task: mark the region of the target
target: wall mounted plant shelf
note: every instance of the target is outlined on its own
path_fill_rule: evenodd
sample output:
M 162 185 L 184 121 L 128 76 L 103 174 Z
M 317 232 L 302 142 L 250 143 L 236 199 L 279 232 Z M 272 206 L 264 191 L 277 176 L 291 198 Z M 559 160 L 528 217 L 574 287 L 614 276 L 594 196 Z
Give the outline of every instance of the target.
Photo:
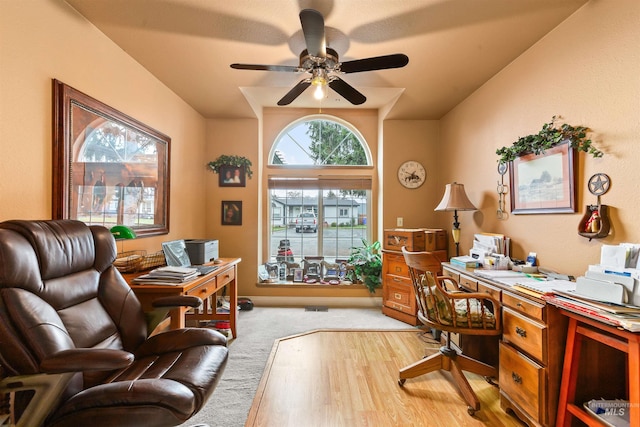
M 567 140 L 570 142 L 570 146 L 576 150 L 585 152 L 596 158 L 603 156 L 603 152 L 594 147 L 591 139 L 587 138 L 587 133 L 591 131 L 588 127 L 580 126 L 575 127 L 567 124 L 559 124 L 560 116 L 553 116 L 551 122 L 544 124 L 538 133 L 521 137 L 510 146 L 506 146 L 496 150 L 496 154 L 500 156 L 499 162 L 506 164 L 525 154 L 542 154 L 547 150 Z

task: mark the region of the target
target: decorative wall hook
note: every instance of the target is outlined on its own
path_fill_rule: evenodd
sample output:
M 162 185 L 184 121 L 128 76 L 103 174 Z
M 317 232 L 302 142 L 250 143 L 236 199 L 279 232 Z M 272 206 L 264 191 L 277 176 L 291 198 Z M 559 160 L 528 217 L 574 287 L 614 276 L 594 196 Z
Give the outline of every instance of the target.
M 589 239 L 589 241 L 594 238 L 604 238 L 609 234 L 610 226 L 608 210 L 608 206 L 601 204 L 600 196 L 604 194 L 609 190 L 611 183 L 610 179 L 606 174 L 600 173 L 596 173 L 589 179 L 588 188 L 591 194 L 595 195 L 598 202 L 594 205 L 587 205 L 585 213 L 580 222 L 578 228 L 578 234 Z
M 497 218 L 500 220 L 504 220 L 508 218 L 508 213 L 504 209 L 504 202 L 505 196 L 508 192 L 508 187 L 504 183 L 504 176 L 508 169 L 508 164 L 504 162 L 499 162 L 498 167 L 498 172 L 501 176 L 501 180 L 497 182 L 498 203 Z

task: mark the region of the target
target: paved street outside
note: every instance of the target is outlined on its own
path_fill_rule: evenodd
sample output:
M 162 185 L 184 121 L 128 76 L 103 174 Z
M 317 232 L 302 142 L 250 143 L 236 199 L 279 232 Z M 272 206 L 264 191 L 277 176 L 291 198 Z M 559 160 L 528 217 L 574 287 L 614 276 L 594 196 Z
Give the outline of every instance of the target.
M 299 262 L 305 256 L 324 256 L 326 259 L 333 260 L 333 258 L 347 258 L 350 253 L 350 248 L 354 246 L 362 246 L 361 239 L 366 237 L 366 227 L 360 227 L 354 228 L 346 227 L 325 227 L 316 233 L 309 231 L 302 233 L 296 233 L 294 228 L 281 229 L 272 232 L 271 241 L 271 254 L 276 255 L 281 240 L 288 238 L 295 262 Z M 323 253 L 318 254 L 318 238 L 322 235 L 323 249 Z M 274 257 L 270 261 L 275 261 Z

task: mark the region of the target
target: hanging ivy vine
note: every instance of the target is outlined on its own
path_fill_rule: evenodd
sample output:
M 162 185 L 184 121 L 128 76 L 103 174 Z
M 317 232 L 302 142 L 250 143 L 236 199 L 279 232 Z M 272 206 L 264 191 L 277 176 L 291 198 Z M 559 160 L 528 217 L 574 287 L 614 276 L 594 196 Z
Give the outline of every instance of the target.
M 248 159 L 246 157 L 233 155 L 221 155 L 216 160 L 208 162 L 208 167 L 215 173 L 219 173 L 221 165 L 222 166 L 240 167 L 244 166 L 246 175 L 250 178 L 252 177 L 253 171 L 251 170 L 252 162 Z
M 592 131 L 588 127 L 580 126 L 575 127 L 568 124 L 558 124 L 559 116 L 553 116 L 551 121 L 544 124 L 538 133 L 521 137 L 510 146 L 503 147 L 495 151 L 500 157 L 499 162 L 503 163 L 507 163 L 514 160 L 518 157 L 525 154 L 540 154 L 564 141 L 569 140 L 571 147 L 578 151 L 582 151 L 591 155 L 595 158 L 602 157 L 604 153 L 595 147 L 591 139 L 587 138 L 587 134 Z

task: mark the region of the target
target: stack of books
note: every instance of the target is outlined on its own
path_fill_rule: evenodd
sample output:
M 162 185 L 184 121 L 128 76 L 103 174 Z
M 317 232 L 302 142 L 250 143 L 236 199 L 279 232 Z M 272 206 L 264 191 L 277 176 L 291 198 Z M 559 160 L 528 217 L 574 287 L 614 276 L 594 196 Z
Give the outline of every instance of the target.
M 164 266 L 155 269 L 148 273 L 135 278 L 132 282 L 139 284 L 160 284 L 165 285 L 180 284 L 192 280 L 198 276 L 198 271 L 196 268 L 186 267 L 179 267 Z
M 640 307 L 626 304 L 617 304 L 601 301 L 597 301 L 572 292 L 556 291 L 552 294 L 544 295 L 541 297 L 548 302 L 556 306 L 581 315 L 595 319 L 607 324 L 628 330 L 632 332 L 640 332 Z
M 450 258 L 450 263 L 454 265 L 466 268 L 475 268 L 481 266 L 482 262 L 470 256 L 459 256 Z

